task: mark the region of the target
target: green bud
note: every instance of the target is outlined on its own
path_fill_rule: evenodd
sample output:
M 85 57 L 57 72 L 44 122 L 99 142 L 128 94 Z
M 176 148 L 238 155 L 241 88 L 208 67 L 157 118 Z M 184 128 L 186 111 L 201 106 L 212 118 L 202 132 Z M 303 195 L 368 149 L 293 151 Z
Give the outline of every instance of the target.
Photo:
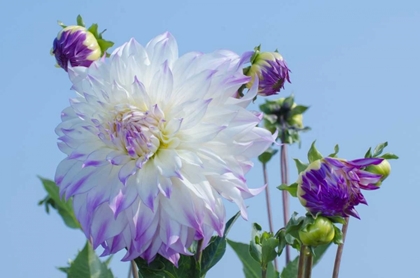
M 388 160 L 384 159 L 380 164 L 376 165 L 371 165 L 367 167 L 366 168 L 365 170 L 371 173 L 378 174 L 382 175 L 381 181 L 376 184 L 378 186 L 380 186 L 383 181 L 388 177 L 391 171 L 391 166 Z
M 312 224 L 308 224 L 305 228 L 299 231 L 299 236 L 303 244 L 307 246 L 316 246 L 330 243 L 334 239 L 335 231 L 333 223 L 326 217 L 318 216 Z

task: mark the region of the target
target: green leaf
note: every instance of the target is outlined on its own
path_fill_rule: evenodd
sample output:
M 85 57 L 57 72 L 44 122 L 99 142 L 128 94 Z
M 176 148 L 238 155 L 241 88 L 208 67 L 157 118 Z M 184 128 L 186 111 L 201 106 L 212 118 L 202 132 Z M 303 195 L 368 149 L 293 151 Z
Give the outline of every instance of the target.
M 308 164 L 304 163 L 298 159 L 294 159 L 298 172 L 299 175 L 301 172 L 305 171 L 308 166 Z
M 334 153 L 329 154 L 328 157 L 337 157 L 337 155 L 339 151 L 339 146 L 337 143 L 334 148 Z
M 294 107 L 291 111 L 289 115 L 289 117 L 292 117 L 296 115 L 302 114 L 309 108 L 308 106 L 298 105 Z
M 310 163 L 323 158 L 322 154 L 316 149 L 315 142 L 317 141 L 314 141 L 311 146 L 309 151 L 308 152 L 308 159 Z
M 90 278 L 94 277 L 101 278 L 112 278 L 114 277 L 111 271 L 107 266 L 106 263 L 100 261 L 89 242 L 88 241 L 82 251 L 80 251 L 75 259 L 71 264 L 68 270 L 68 278 Z
M 251 256 L 249 252 L 249 245 L 243 243 L 232 241 L 227 238 L 227 243 L 231 246 L 239 258 L 243 265 L 243 271 L 245 275 L 245 278 L 261 278 L 261 267 L 259 263 L 254 260 Z M 278 277 L 275 271 L 272 263 L 270 261 L 267 268 L 267 277 L 271 278 L 272 277 Z
M 260 225 L 254 222 L 252 230 L 252 234 L 250 243 L 250 247 L 249 252 L 252 258 L 256 261 L 261 265 L 262 263 L 262 248 L 259 235 L 262 229 Z
M 398 159 L 400 158 L 396 155 L 391 153 L 386 153 L 382 155 L 381 154 L 380 158 L 389 159 Z
M 98 24 L 92 24 L 88 29 L 88 31 L 92 33 L 95 37 L 96 38 L 100 37 L 99 36 L 98 31 Z
M 263 153 L 258 157 L 259 161 L 263 164 L 267 164 L 278 151 L 277 149 L 274 149 L 270 147 Z
M 44 187 L 48 194 L 46 198 L 39 203 L 40 204 L 45 203 L 46 205 L 50 204 L 53 208 L 57 210 L 60 215 L 67 226 L 71 228 L 78 229 L 81 227 L 75 216 L 73 210 L 72 202 L 70 198 L 70 200 L 66 201 L 59 196 L 59 189 L 57 185 L 53 181 L 39 177 Z
M 375 148 L 373 152 L 373 155 L 371 156 L 375 157 L 379 156 L 382 152 L 383 150 L 388 144 L 387 142 L 383 142 L 385 143 L 378 144 Z
M 320 245 L 314 248 L 313 266 L 315 266 L 320 260 L 325 253 L 332 244 L 333 243 L 329 243 L 329 244 Z
M 85 27 L 84 21 L 83 20 L 80 14 L 79 16 L 78 14 L 77 19 L 77 25 L 84 27 Z
M 299 256 L 297 256 L 294 260 L 288 263 L 286 267 L 282 270 L 281 274 L 281 278 L 297 278 L 299 260 Z
M 178 263 L 178 267 L 174 266 L 170 261 L 159 255 L 154 259 L 149 265 L 146 260 L 140 258 L 136 258 L 135 261 L 139 269 L 139 277 L 150 278 L 164 278 L 168 277 L 173 278 L 194 278 L 201 277 L 198 267 L 195 262 L 194 257 L 181 255 Z
M 225 228 L 224 235 L 223 237 L 213 236 L 210 242 L 207 247 L 203 250 L 202 254 L 201 263 L 201 275 L 205 274 L 222 258 L 225 252 L 226 248 L 226 237 L 231 228 L 234 223 L 240 215 L 240 211 L 227 221 Z
M 285 184 L 283 184 L 277 187 L 280 190 L 285 190 L 289 192 L 293 197 L 297 197 L 297 188 L 298 184 L 296 183 L 294 183 L 289 186 L 288 186 Z

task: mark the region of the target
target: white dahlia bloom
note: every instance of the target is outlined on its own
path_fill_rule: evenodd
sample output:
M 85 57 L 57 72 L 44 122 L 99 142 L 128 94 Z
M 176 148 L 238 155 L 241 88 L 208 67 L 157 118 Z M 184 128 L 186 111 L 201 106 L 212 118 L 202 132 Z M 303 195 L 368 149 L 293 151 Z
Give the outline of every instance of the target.
M 114 51 L 108 61 L 96 61 L 89 68 L 79 67 L 69 68 L 69 76 L 77 96 L 62 113 L 62 121 L 56 129 L 60 142 L 59 147 L 67 156 L 58 166 L 55 179 L 60 189 L 60 193 L 67 198 L 73 197 L 74 210 L 85 234 L 95 248 L 102 245 L 105 250 L 103 255 L 111 254 L 127 247 L 127 253 L 123 260 L 129 260 L 140 257 L 151 262 L 158 253 L 176 265 L 181 254 L 190 255 L 189 247 L 194 240 L 202 240 L 205 248 L 214 232 L 221 236 L 225 226 L 225 210 L 222 197 L 237 204 L 243 217 L 247 218 L 244 199 L 259 193 L 262 189 L 248 189 L 244 175 L 252 168 L 251 158 L 259 156 L 276 138 L 266 130 L 256 126 L 262 118 L 260 114 L 247 111 L 246 107 L 257 94 L 258 84 L 253 87 L 243 99 L 234 98 L 239 87 L 251 79 L 242 74 L 242 64 L 250 59 L 251 52 L 241 57 L 230 51 L 218 51 L 208 54 L 194 52 L 188 53 L 179 58 L 176 41 L 171 34 L 165 33 L 153 39 L 144 47 L 132 39 Z

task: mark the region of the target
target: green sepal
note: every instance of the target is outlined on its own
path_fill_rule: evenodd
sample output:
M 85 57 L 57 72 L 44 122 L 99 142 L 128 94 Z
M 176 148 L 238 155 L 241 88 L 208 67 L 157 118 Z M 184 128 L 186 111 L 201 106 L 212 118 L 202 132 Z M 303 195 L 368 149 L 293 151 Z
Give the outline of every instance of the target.
M 323 158 L 322 154 L 316 149 L 315 142 L 317 141 L 314 141 L 311 145 L 311 146 L 308 152 L 308 161 L 311 163 L 315 161 Z
M 309 106 L 298 105 L 293 108 L 292 108 L 290 112 L 289 117 L 292 117 L 296 115 L 302 114 L 308 110 L 309 108 Z
M 66 201 L 59 196 L 59 189 L 57 185 L 53 181 L 39 177 L 38 177 L 41 181 L 45 190 L 47 191 L 47 196 L 37 204 L 40 205 L 44 205 L 47 213 L 50 211 L 50 207 L 56 210 L 60 215 L 67 226 L 74 229 L 80 229 L 80 225 L 74 214 L 72 202 L 72 198 Z
M 82 250 L 78 254 L 74 261 L 72 261 L 69 267 L 60 268 L 61 271 L 66 271 L 68 278 L 89 278 L 94 277 L 109 278 L 113 278 L 114 276 L 112 272 L 108 267 L 108 262 L 101 262 L 89 242 L 87 242 Z
M 364 157 L 367 158 L 371 158 L 372 156 L 371 148 L 369 148 L 367 152 L 366 152 Z
M 79 14 L 77 17 L 77 24 L 78 26 L 85 27 L 85 24 L 83 20 L 81 15 Z
M 391 153 L 386 153 L 382 155 L 379 157 L 381 158 L 390 160 L 388 159 L 398 159 L 400 158 L 396 155 Z
M 328 157 L 331 157 L 336 158 L 339 151 L 339 146 L 337 143 L 334 147 L 334 152 L 328 155 Z
M 345 218 L 340 216 L 336 216 L 332 217 L 326 217 L 332 221 L 330 222 L 336 223 L 345 224 L 346 222 Z
M 298 184 L 296 183 L 294 183 L 289 186 L 285 184 L 283 184 L 277 187 L 280 190 L 285 190 L 289 192 L 293 197 L 297 197 L 297 190 Z
M 301 160 L 297 159 L 294 159 L 296 167 L 297 167 L 298 173 L 299 174 L 304 171 L 305 171 L 309 164 L 305 163 L 304 164 Z
M 338 245 L 341 244 L 343 244 L 343 235 L 342 230 L 337 227 L 334 225 L 335 234 L 332 242 L 333 242 Z

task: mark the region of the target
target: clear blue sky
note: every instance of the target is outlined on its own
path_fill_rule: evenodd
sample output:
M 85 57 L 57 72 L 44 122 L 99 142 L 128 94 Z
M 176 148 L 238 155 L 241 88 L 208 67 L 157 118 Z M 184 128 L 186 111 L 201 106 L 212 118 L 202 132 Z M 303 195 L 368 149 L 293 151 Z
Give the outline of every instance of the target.
M 290 149 L 290 157 L 304 158 L 311 142 L 316 139 L 321 152 L 328 154 L 336 143 L 340 144 L 342 158 L 356 158 L 362 156 L 368 147 L 384 141 L 389 141 L 389 150 L 399 155 L 401 160 L 392 162 L 393 173 L 380 190 L 364 194 L 370 205 L 357 208 L 362 220 L 351 219 L 340 277 L 414 277 L 418 275 L 419 254 L 418 225 L 415 219 L 420 193 L 418 167 L 420 154 L 419 141 L 420 129 L 418 112 L 419 108 L 420 39 L 418 31 L 420 24 L 420 2 L 413 0 L 397 1 L 313 1 L 293 0 L 261 1 L 159 1 L 111 0 L 37 1 L 4 1 L 0 2 L 1 104 L 0 116 L 2 157 L 0 169 L 2 176 L 0 211 L 2 246 L 0 257 L 2 277 L 64 277 L 55 267 L 65 265 L 85 243 L 82 232 L 66 228 L 55 212 L 48 216 L 36 203 L 46 195 L 36 175 L 53 178 L 58 162 L 64 157 L 56 145 L 57 140 L 54 129 L 60 121 L 60 113 L 73 94 L 65 72 L 54 67 L 55 61 L 49 54 L 53 39 L 60 29 L 56 22 L 57 18 L 69 25 L 75 23 L 75 18 L 80 12 L 88 24 L 98 22 L 100 28 L 107 28 L 106 38 L 113 40 L 119 45 L 133 37 L 144 44 L 153 37 L 165 31 L 170 31 L 178 41 L 180 53 L 196 50 L 207 52 L 222 48 L 226 48 L 241 53 L 261 43 L 264 50 L 279 49 L 292 71 L 292 84 L 287 84 L 283 95 L 294 93 L 298 102 L 312 107 L 305 115 L 305 124 L 314 128 L 311 132 L 302 135 L 302 149 L 295 146 Z M 252 222 L 258 222 L 268 229 L 265 211 L 264 194 L 248 201 L 250 221 L 239 220 L 230 233 L 231 239 L 249 242 Z M 241 264 L 229 248 L 221 262 L 209 272 L 208 277 L 242 277 Z M 270 184 L 272 188 L 276 227 L 280 228 L 282 223 L 280 193 L 273 189 L 279 184 L 277 156 L 270 167 Z M 331 277 L 335 249 L 331 249 L 314 271 L 314 277 Z M 123 254 L 117 254 L 112 264 L 113 273 L 119 277 L 126 277 L 129 264 L 118 262 Z M 261 166 L 257 163 L 248 177 L 250 187 L 262 185 Z M 293 200 L 291 209 L 304 213 L 297 200 Z M 227 204 L 228 215 L 233 215 L 237 210 L 233 204 Z M 296 170 L 291 166 L 291 179 L 296 179 Z

